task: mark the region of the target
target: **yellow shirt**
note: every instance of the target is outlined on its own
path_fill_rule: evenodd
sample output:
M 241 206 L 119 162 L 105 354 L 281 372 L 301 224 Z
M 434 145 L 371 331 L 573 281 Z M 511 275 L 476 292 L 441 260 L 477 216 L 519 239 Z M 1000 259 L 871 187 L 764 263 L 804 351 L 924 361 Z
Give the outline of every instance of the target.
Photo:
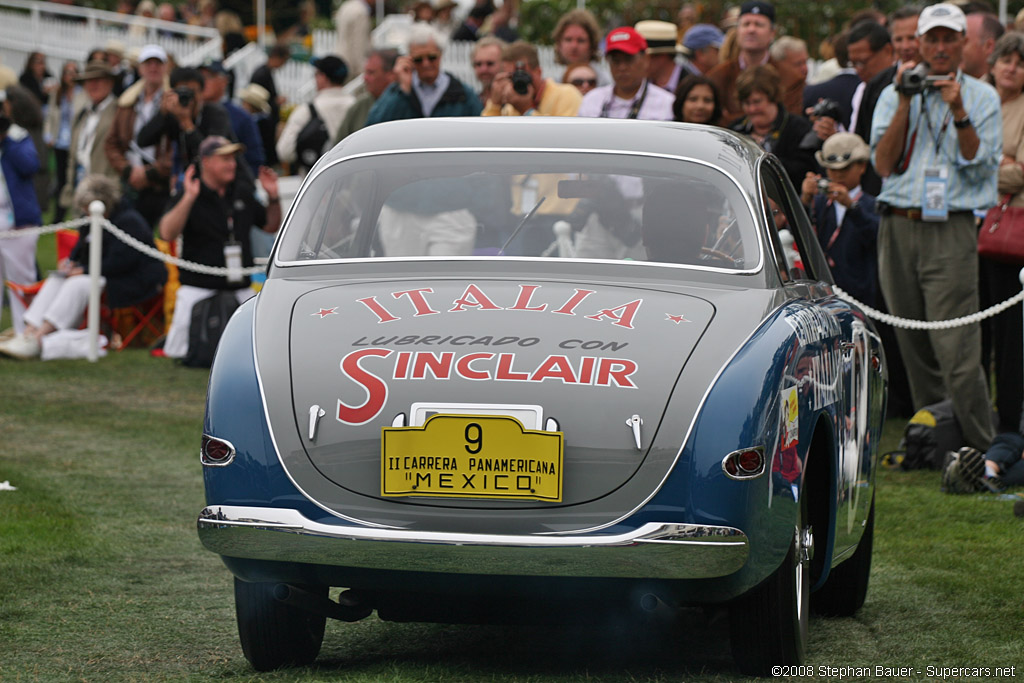
M 530 111 L 530 115 L 545 116 L 576 116 L 582 99 L 578 89 L 574 85 L 557 83 L 551 79 L 546 79 L 542 97 L 536 108 Z M 511 105 L 507 104 L 501 107 L 489 99 L 481 115 L 486 116 L 520 116 L 520 112 Z

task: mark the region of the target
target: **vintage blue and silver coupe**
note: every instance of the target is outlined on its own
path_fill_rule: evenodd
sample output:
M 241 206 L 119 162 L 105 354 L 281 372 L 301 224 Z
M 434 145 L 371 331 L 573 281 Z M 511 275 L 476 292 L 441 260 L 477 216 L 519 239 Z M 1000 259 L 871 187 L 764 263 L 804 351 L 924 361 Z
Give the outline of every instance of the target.
M 880 340 L 861 311 L 838 298 L 818 243 L 780 163 L 726 130 L 669 123 L 568 119 L 437 119 L 380 124 L 351 135 L 320 160 L 304 182 L 274 248 L 265 285 L 229 322 L 211 372 L 202 446 L 207 505 L 198 518 L 199 537 L 233 572 L 241 649 L 257 670 L 311 662 L 320 650 L 326 618 L 475 622 L 534 615 L 567 599 L 578 604 L 727 605 L 730 614 L 733 654 L 741 670 L 753 674 L 804 661 L 809 611 L 849 616 L 863 604 L 868 584 L 873 537 L 874 475 L 887 383 Z M 782 245 L 791 233 L 799 259 Z M 332 601 L 329 587 L 347 588 Z

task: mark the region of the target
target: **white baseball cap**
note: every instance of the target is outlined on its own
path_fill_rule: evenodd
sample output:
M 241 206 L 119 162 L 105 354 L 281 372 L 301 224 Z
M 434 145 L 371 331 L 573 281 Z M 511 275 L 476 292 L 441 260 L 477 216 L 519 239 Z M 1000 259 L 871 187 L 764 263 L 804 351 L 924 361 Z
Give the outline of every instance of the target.
M 966 33 L 966 16 L 960 8 L 950 3 L 940 3 L 924 8 L 918 18 L 917 35 L 922 36 L 934 28 L 943 27 L 962 33 Z
M 143 46 L 138 55 L 138 63 L 141 64 L 150 59 L 157 59 L 163 63 L 167 63 L 167 55 L 165 51 L 161 46 L 154 44 L 149 44 L 144 46 Z

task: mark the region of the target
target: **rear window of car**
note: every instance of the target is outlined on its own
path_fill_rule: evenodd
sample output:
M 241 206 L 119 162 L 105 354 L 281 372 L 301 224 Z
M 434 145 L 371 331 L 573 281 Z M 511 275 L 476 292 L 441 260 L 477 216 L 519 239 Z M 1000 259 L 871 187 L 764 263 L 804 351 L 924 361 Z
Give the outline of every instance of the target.
M 345 160 L 321 171 L 301 193 L 284 229 L 276 258 L 278 263 L 371 258 L 560 258 L 637 261 L 732 270 L 752 270 L 759 266 L 761 252 L 755 221 L 739 187 L 726 174 L 705 164 L 673 158 L 610 153 L 482 151 L 426 152 L 375 155 Z

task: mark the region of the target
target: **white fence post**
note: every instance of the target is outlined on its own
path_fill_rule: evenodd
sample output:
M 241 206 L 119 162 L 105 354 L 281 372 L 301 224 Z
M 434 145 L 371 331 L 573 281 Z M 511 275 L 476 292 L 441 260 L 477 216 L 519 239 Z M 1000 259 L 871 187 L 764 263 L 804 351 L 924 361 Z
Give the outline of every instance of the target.
M 102 227 L 101 222 L 105 213 L 105 207 L 102 201 L 95 200 L 88 206 L 91 220 L 90 229 L 89 268 L 90 280 L 90 287 L 88 309 L 88 322 L 89 344 L 88 361 L 97 362 L 99 355 L 98 343 L 99 331 L 100 303 L 100 287 L 102 244 Z

